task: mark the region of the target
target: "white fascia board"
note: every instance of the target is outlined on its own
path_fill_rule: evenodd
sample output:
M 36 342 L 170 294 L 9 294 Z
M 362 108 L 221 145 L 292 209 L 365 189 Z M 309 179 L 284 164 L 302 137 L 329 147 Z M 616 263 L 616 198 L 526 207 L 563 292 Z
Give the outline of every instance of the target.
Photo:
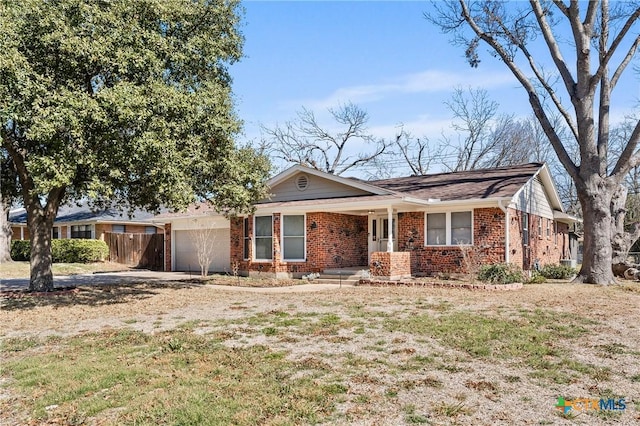
M 141 222 L 142 221 L 122 220 L 105 220 L 92 219 L 88 220 L 70 221 L 59 222 L 54 220 L 54 226 L 68 226 L 73 225 L 96 224 L 109 224 L 136 225 L 153 226 L 157 226 L 156 224 L 149 221 Z
M 369 200 L 344 202 L 332 202 L 307 205 L 295 205 L 295 204 L 283 206 L 263 206 L 257 205 L 255 215 L 260 215 L 283 212 L 290 213 L 319 212 L 317 211 L 338 212 L 342 212 L 354 210 L 364 210 L 380 208 L 386 208 L 391 205 L 396 206 L 403 201 L 401 197 L 390 199 L 373 201 Z
M 334 181 L 335 182 L 369 192 L 375 195 L 386 195 L 393 194 L 393 191 L 386 190 L 379 187 L 328 173 L 300 165 L 295 165 L 268 180 L 266 183 L 269 188 L 273 187 L 299 172 L 316 176 L 322 178 Z
M 148 220 L 154 224 L 161 223 L 163 224 L 168 223 L 172 223 L 173 221 L 187 219 L 196 219 L 216 217 L 220 216 L 221 217 L 225 217 L 222 213 L 211 212 L 204 214 L 191 214 L 179 215 L 170 217 L 158 218 L 152 218 Z
M 59 222 L 54 220 L 53 226 L 67 226 L 84 225 L 91 224 L 96 225 L 94 224 L 102 223 L 95 219 L 91 219 L 87 220 L 69 221 Z
M 432 200 L 425 203 L 429 207 L 458 207 L 472 206 L 477 208 L 484 207 L 498 207 L 499 201 L 512 203 L 512 197 L 505 197 L 503 198 L 493 198 L 479 199 L 457 200 L 440 201 Z
M 336 212 L 356 211 L 386 209 L 390 206 L 400 211 L 430 211 L 434 209 L 469 208 L 498 207 L 498 200 L 511 202 L 511 198 L 479 199 L 463 200 L 441 201 L 430 201 L 409 197 L 399 197 L 397 198 L 372 201 L 370 200 L 343 202 L 326 203 L 302 206 L 298 205 L 276 206 L 268 206 L 260 207 L 258 204 L 255 215 L 267 215 L 275 213 L 300 214 L 319 211 Z
M 112 220 L 105 221 L 101 220 L 98 220 L 94 223 L 99 224 L 111 224 L 132 225 L 136 225 L 153 226 L 157 226 L 156 224 L 151 222 L 145 221 L 146 222 L 134 221 L 128 221 L 120 220 L 122 221 Z
M 558 220 L 558 221 L 571 224 L 576 223 L 581 223 L 583 219 L 581 219 L 576 216 L 559 211 L 555 210 L 553 212 L 554 220 Z

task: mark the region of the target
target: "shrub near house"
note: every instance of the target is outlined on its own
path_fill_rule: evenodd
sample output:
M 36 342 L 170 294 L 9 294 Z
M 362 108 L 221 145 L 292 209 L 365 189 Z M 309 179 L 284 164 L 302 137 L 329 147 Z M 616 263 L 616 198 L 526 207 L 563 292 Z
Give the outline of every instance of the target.
M 52 245 L 51 250 L 54 263 L 86 263 L 104 261 L 110 252 L 105 241 L 99 240 L 66 239 L 64 240 L 52 240 Z M 16 261 L 28 261 L 30 258 L 30 241 L 26 240 L 16 240 L 12 242 L 11 254 L 12 259 Z

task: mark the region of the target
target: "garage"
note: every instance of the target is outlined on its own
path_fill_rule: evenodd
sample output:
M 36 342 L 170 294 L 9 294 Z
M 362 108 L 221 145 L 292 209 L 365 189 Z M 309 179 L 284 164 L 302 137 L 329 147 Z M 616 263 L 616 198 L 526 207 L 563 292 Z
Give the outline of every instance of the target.
M 175 271 L 191 271 L 198 274 L 200 270 L 198 259 L 198 247 L 203 245 L 203 241 L 208 241 L 210 251 L 212 254 L 212 262 L 209 268 L 209 272 L 230 272 L 230 229 L 228 228 L 215 228 L 180 230 L 175 230 L 173 237 L 174 246 L 173 250 L 175 263 L 174 268 Z

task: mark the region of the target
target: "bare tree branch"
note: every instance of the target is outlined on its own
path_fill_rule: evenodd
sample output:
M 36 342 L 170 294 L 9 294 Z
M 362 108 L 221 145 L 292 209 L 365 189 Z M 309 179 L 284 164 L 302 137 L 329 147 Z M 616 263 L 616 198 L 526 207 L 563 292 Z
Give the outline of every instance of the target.
M 459 0 L 463 18 L 478 37 L 491 46 L 516 78 L 520 82 L 527 92 L 529 96 L 529 101 L 536 116 L 545 130 L 549 137 L 553 147 L 557 154 L 561 162 L 572 177 L 578 177 L 578 168 L 569 156 L 562 142 L 557 136 L 547 114 L 533 85 L 529 79 L 515 63 L 512 58 L 502 44 L 490 34 L 483 31 L 472 16 L 468 7 L 464 0 Z
M 619 46 L 635 23 L 640 19 L 640 7 L 638 7 L 628 18 L 622 28 L 618 33 L 608 50 L 606 55 L 600 59 L 600 65 L 598 69 L 592 77 L 591 85 L 594 87 L 605 72 L 609 64 L 609 62 L 616 52 Z M 615 80 L 616 84 L 619 76 L 624 70 L 637 49 L 640 42 L 640 35 L 638 35 L 618 67 L 614 75 L 617 76 Z M 612 87 L 616 87 L 614 83 Z
M 395 138 L 395 145 L 398 149 L 401 157 L 406 165 L 408 165 L 411 171 L 412 175 L 418 176 L 427 174 L 431 164 L 433 157 L 429 151 L 429 138 L 415 138 L 403 129 L 402 128 Z
M 343 126 L 344 130 L 332 132 L 318 122 L 313 111 L 303 108 L 298 114 L 298 119 L 281 126 L 277 125 L 273 128 L 262 127 L 267 139 L 265 143 L 273 157 L 283 160 L 288 163 L 300 164 L 333 174 L 339 175 L 369 163 L 385 153 L 389 143 L 382 139 L 378 139 L 368 132 L 366 125 L 369 119 L 368 113 L 353 103 L 349 103 L 336 108 L 328 109 L 335 123 Z M 356 152 L 357 147 L 362 150 Z

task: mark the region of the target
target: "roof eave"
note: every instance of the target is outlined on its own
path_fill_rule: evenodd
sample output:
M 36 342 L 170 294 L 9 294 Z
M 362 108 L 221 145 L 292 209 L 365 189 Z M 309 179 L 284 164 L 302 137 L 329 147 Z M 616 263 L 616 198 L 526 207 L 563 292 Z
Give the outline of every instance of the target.
M 429 199 L 425 203 L 426 205 L 431 206 L 440 206 L 461 205 L 478 204 L 497 203 L 506 201 L 511 202 L 514 197 L 491 197 L 489 198 L 476 198 L 472 199 L 452 200 Z
M 571 224 L 577 223 L 581 223 L 583 219 L 581 219 L 576 216 L 559 211 L 555 210 L 553 211 L 554 219 L 560 222 Z

